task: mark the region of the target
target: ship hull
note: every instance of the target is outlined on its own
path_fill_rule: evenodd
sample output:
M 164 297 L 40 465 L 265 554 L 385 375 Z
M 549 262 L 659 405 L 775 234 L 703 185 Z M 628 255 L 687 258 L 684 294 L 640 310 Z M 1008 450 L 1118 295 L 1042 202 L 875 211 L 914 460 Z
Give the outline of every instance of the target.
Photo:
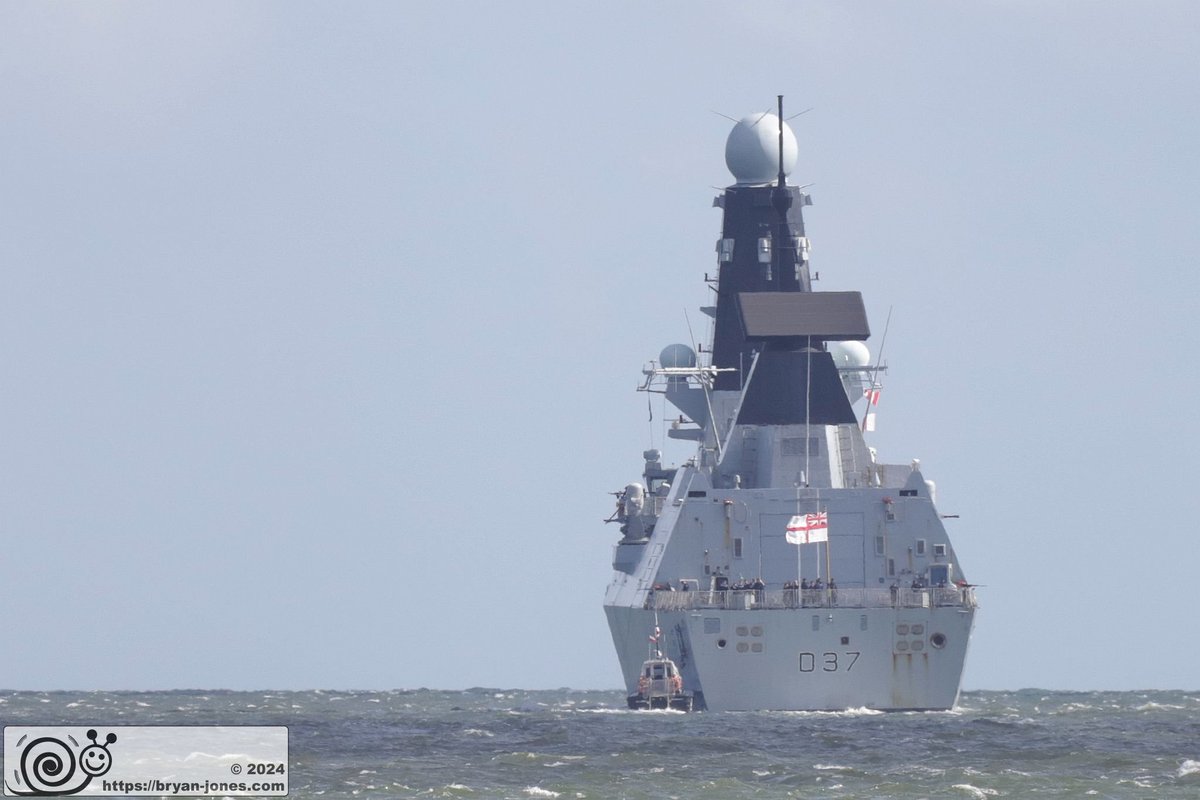
M 951 709 L 957 701 L 974 613 L 973 607 L 907 608 L 697 609 L 657 613 L 657 625 L 662 631 L 660 647 L 681 668 L 685 688 L 695 693 L 697 707 L 713 711 L 763 710 L 826 711 L 865 708 L 887 711 Z M 647 633 L 656 626 L 654 610 L 608 605 L 606 611 L 628 692 L 634 690 L 647 649 Z

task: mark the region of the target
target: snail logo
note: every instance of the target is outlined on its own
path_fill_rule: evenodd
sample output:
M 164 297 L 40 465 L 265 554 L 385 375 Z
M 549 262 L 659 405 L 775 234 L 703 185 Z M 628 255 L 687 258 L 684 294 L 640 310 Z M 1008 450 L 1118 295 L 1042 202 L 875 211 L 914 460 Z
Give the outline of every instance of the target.
M 98 732 L 91 728 L 86 734 L 92 743 L 82 748 L 77 755 L 74 749 L 58 738 L 47 736 L 34 739 L 20 750 L 19 767 L 12 769 L 17 787 L 7 786 L 9 792 L 17 795 L 40 796 L 60 796 L 78 793 L 89 785 L 92 778 L 106 774 L 112 766 L 112 757 L 108 748 L 118 740 L 114 733 L 108 733 L 103 744 L 97 742 Z M 76 750 L 80 746 L 73 736 L 66 736 Z M 22 747 L 23 740 L 17 743 L 18 748 Z

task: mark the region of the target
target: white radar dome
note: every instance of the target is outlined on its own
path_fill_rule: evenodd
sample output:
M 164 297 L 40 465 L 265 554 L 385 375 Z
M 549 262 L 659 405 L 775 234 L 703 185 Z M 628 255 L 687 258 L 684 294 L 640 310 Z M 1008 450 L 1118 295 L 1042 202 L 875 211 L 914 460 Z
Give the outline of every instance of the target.
M 725 156 L 727 166 L 739 184 L 766 184 L 776 180 L 779 170 L 779 119 L 774 113 L 747 116 L 737 123 L 729 135 L 726 145 Z M 798 144 L 792 131 L 785 121 L 783 125 L 783 173 L 789 175 L 795 167 L 798 155 Z
M 832 355 L 836 365 L 840 367 L 866 367 L 870 361 L 870 355 L 868 349 L 864 342 L 849 340 L 847 341 L 831 341 L 827 343 L 828 352 Z
M 685 344 L 670 344 L 662 350 L 659 357 L 659 363 L 665 368 L 694 368 L 696 364 L 696 353 Z

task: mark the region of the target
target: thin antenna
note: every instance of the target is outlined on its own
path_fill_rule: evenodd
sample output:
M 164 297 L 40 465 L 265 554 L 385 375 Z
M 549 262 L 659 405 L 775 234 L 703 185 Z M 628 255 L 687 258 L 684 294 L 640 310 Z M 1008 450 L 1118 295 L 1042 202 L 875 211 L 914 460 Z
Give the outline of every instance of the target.
M 765 110 L 753 124 L 751 127 L 756 127 L 766 116 L 770 114 L 770 109 Z
M 789 121 L 795 118 L 807 113 L 813 109 L 813 106 L 806 109 L 790 116 L 784 121 Z
M 723 113 L 710 109 L 711 113 L 713 113 L 730 121 L 736 123 L 740 121 Z
M 689 332 L 689 338 L 692 345 L 693 352 L 697 352 L 697 344 L 692 327 L 690 323 L 690 318 L 686 306 L 683 310 L 685 318 L 685 322 Z
M 700 377 L 700 382 L 704 395 L 710 423 L 716 447 L 716 456 L 718 464 L 721 460 L 722 451 L 720 439 L 720 433 L 717 427 L 717 423 L 711 402 L 711 397 L 707 382 L 704 377 Z M 698 358 L 699 353 L 687 310 L 685 306 L 684 311 L 685 319 L 689 332 L 689 337 L 691 341 L 693 352 L 697 354 L 697 363 L 699 363 Z
M 778 128 L 778 186 L 782 188 L 785 184 L 785 179 L 783 161 L 784 137 L 783 133 L 784 129 L 783 112 L 783 95 L 777 95 L 778 116 L 779 123 Z
M 747 395 L 749 385 L 753 377 L 758 360 L 761 351 L 755 350 L 753 359 L 747 376 L 742 386 L 737 405 L 734 410 L 732 418 L 733 421 L 726 436 L 726 442 L 724 451 L 728 453 L 732 440 L 733 434 L 736 428 L 736 420 L 740 417 L 741 409 Z M 716 432 L 716 426 L 714 422 L 714 432 Z
M 806 488 L 811 485 L 810 454 L 812 437 L 810 411 L 811 405 L 811 375 L 812 353 L 812 338 L 810 334 L 807 338 L 806 354 L 807 352 L 805 414 L 805 478 Z
M 880 349 L 877 355 L 875 369 L 871 376 L 870 387 L 870 391 L 874 391 L 876 386 L 876 382 L 880 367 L 891 319 L 893 307 L 889 305 L 889 311 L 885 323 L 885 328 L 881 340 Z M 872 403 L 869 395 L 864 414 L 864 418 L 862 424 L 862 429 L 865 430 Z
M 778 215 L 778 220 L 771 230 L 772 259 L 773 273 L 772 288 L 779 289 L 785 267 L 784 256 L 787 251 L 794 261 L 795 251 L 788 219 L 788 212 L 792 205 L 792 195 L 786 184 L 784 160 L 784 144 L 783 95 L 777 95 L 778 125 L 778 166 L 777 183 L 771 193 L 771 203 Z M 797 274 L 801 290 L 807 291 L 809 288 L 801 278 L 800 274 Z

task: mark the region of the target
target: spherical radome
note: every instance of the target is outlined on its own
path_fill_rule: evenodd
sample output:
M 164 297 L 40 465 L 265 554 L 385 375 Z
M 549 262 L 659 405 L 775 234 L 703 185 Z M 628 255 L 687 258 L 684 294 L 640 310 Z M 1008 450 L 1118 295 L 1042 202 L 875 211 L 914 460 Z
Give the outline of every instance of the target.
M 696 367 L 696 354 L 689 346 L 677 343 L 669 345 L 662 350 L 659 357 L 659 363 L 665 368 L 684 368 L 688 369 Z
M 849 340 L 845 341 L 831 341 L 827 343 L 827 349 L 833 357 L 836 365 L 840 367 L 866 367 L 870 362 L 870 354 L 867 345 L 860 341 Z
M 725 155 L 727 166 L 739 184 L 763 184 L 775 181 L 779 171 L 779 148 L 778 143 L 779 119 L 775 114 L 767 113 L 745 117 L 735 125 L 727 140 Z M 783 126 L 783 172 L 789 175 L 795 167 L 798 155 L 798 145 L 793 132 L 785 122 Z

